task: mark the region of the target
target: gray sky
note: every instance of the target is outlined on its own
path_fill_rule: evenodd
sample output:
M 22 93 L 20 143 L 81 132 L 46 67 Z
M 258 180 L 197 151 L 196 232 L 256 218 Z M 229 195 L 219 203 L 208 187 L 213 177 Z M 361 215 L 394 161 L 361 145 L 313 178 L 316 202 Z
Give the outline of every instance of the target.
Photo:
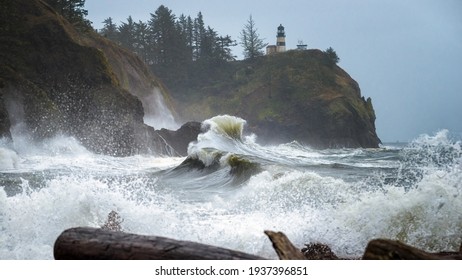
M 396 141 L 409 141 L 424 133 L 432 134 L 441 129 L 447 129 L 457 138 L 462 138 L 462 0 L 390 0 L 386 1 L 358 0 L 318 0 L 268 1 L 238 0 L 229 1 L 207 0 L 167 0 L 163 1 L 149 0 L 85 0 L 88 17 L 96 28 L 101 28 L 104 19 L 112 16 L 114 23 L 119 24 L 131 15 L 135 21 L 147 21 L 152 13 L 162 4 L 169 8 L 176 15 L 185 14 L 194 18 L 200 10 L 203 15 L 205 23 L 222 35 L 230 35 L 234 40 L 239 40 L 239 34 L 251 14 L 261 37 L 269 44 L 275 44 L 277 27 L 280 23 L 285 26 L 287 49 L 293 49 L 300 39 L 311 48 L 324 50 L 331 46 L 340 58 L 339 66 L 345 70 L 359 83 L 363 97 L 371 97 L 377 116 L 376 125 L 378 134 L 383 142 Z M 242 49 L 236 48 L 235 55 L 242 58 Z

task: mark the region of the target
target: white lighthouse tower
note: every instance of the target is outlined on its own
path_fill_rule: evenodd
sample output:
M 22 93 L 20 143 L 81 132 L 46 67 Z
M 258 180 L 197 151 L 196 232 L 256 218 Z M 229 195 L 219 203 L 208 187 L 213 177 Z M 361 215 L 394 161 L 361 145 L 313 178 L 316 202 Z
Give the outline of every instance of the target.
M 276 52 L 285 52 L 286 49 L 285 36 L 286 38 L 284 28 L 281 23 L 278 28 L 277 36 L 277 40 L 276 47 L 277 48 Z

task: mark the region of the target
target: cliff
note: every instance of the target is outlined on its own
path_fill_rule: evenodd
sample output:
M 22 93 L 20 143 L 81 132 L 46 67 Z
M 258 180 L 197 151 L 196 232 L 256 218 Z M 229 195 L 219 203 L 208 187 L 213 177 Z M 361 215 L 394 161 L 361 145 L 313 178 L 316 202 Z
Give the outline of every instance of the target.
M 221 114 L 235 115 L 247 119 L 249 130 L 259 135 L 259 141 L 276 143 L 296 140 L 317 148 L 340 147 L 377 147 L 380 142 L 375 131 L 375 116 L 371 100 L 362 97 L 357 83 L 341 68 L 330 62 L 326 54 L 318 50 L 294 51 L 263 57 L 250 61 L 238 61 L 224 64 L 196 73 L 195 78 L 188 82 L 180 80 L 169 86 L 174 97 L 171 101 L 165 87 L 147 68 L 145 64 L 135 55 L 91 31 L 81 33 L 43 2 L 39 0 L 18 0 L 14 1 L 0 1 L 0 137 L 11 137 L 10 128 L 17 126 L 25 127 L 33 139 L 40 140 L 59 134 L 74 136 L 89 149 L 95 152 L 121 156 L 150 151 L 172 153 L 171 148 L 176 149 L 175 153 L 185 155 L 188 139 L 194 139 L 200 128 L 198 124 L 189 123 L 177 132 L 165 130 L 157 131 L 153 129 L 159 121 L 172 120 L 177 116 L 172 108 L 172 103 L 185 121 L 200 121 Z M 160 113 L 157 106 L 159 102 L 166 104 Z M 150 126 L 145 125 L 148 116 Z
M 156 149 L 159 142 L 153 128 L 143 124 L 144 113 L 141 99 L 152 94 L 155 90 L 162 92 L 163 86 L 147 69 L 145 65 L 134 55 L 124 50 L 90 30 L 84 33 L 76 31 L 68 22 L 40 0 L 0 1 L 0 136 L 8 136 L 11 127 L 23 123 L 33 139 L 40 140 L 60 133 L 75 137 L 91 150 L 95 152 L 116 155 L 127 155 Z
M 342 69 L 333 63 L 325 53 L 319 50 L 307 50 L 303 51 L 291 51 L 258 58 L 252 61 L 237 61 L 221 67 L 217 74 L 211 73 L 206 80 L 195 81 L 197 86 L 187 87 L 170 86 L 178 109 L 184 119 L 202 120 L 220 114 L 236 115 L 247 120 L 249 129 L 257 134 L 261 142 L 278 143 L 296 140 L 302 143 L 318 148 L 345 147 L 378 147 L 380 141 L 375 130 L 375 115 L 371 100 L 361 96 L 359 85 Z

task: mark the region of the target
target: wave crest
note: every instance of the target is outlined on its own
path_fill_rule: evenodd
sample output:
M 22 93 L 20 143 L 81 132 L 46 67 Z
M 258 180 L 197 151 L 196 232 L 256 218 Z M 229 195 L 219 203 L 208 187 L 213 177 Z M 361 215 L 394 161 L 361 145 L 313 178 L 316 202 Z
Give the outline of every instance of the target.
M 238 117 L 227 115 L 219 115 L 207 120 L 203 121 L 203 128 L 208 128 L 208 130 L 212 131 L 217 134 L 236 140 L 242 140 L 242 135 L 244 127 L 246 121 Z

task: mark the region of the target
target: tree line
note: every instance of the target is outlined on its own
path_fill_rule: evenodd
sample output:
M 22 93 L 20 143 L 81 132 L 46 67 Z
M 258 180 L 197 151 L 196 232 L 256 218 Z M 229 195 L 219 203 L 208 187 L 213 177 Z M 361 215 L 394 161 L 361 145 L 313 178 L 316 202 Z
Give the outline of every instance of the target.
M 97 32 L 119 45 L 137 54 L 151 69 L 156 75 L 169 85 L 175 85 L 179 82 L 192 86 L 205 80 L 218 75 L 223 71 L 223 67 L 229 66 L 228 62 L 236 60 L 231 48 L 239 43 L 228 35 L 222 36 L 210 26 L 206 26 L 202 13 L 200 11 L 195 18 L 182 14 L 178 17 L 166 6 L 160 5 L 155 12 L 151 13 L 148 21 L 135 21 L 130 15 L 125 21 L 117 25 L 111 17 L 103 21 L 104 26 Z M 83 31 L 91 27 L 91 22 L 86 19 L 88 11 L 84 9 L 85 0 L 44 0 L 53 8 L 75 26 Z M 241 33 L 240 43 L 244 50 L 244 56 L 251 59 L 264 54 L 263 49 L 266 45 L 259 37 L 254 21 L 251 16 Z
M 151 68 L 152 72 L 164 81 L 168 86 L 197 86 L 226 72 L 225 68 L 230 67 L 229 62 L 236 59 L 232 52 L 232 47 L 236 46 L 238 42 L 227 35 L 223 36 L 218 34 L 212 27 L 206 26 L 201 11 L 195 18 L 182 14 L 178 17 L 166 6 L 160 5 L 154 13 L 150 13 L 148 22 L 136 21 L 130 16 L 125 21 L 117 25 L 111 17 L 104 20 L 104 26 L 97 32 L 119 45 L 135 53 Z M 44 0 L 53 8 L 75 26 L 81 30 L 92 29 L 90 21 L 85 18 L 89 13 L 84 8 L 85 0 Z M 264 55 L 264 49 L 267 45 L 258 34 L 255 22 L 251 15 L 240 33 L 239 43 L 243 48 L 243 54 L 246 59 L 252 59 Z M 333 66 L 340 60 L 333 49 L 329 47 L 326 51 L 329 64 Z
M 229 35 L 221 36 L 213 28 L 205 25 L 203 16 L 200 11 L 195 18 L 182 14 L 178 17 L 169 9 L 162 4 L 155 12 L 150 14 L 150 19 L 146 22 L 141 21 L 135 22 L 130 15 L 121 25 L 116 25 L 111 17 L 105 19 L 103 28 L 99 30 L 100 34 L 137 54 L 147 65 L 151 66 L 153 72 L 166 82 L 172 82 L 180 79 L 189 80 L 196 78 L 202 72 L 219 67 L 225 63 L 235 59 L 230 49 L 237 44 Z

